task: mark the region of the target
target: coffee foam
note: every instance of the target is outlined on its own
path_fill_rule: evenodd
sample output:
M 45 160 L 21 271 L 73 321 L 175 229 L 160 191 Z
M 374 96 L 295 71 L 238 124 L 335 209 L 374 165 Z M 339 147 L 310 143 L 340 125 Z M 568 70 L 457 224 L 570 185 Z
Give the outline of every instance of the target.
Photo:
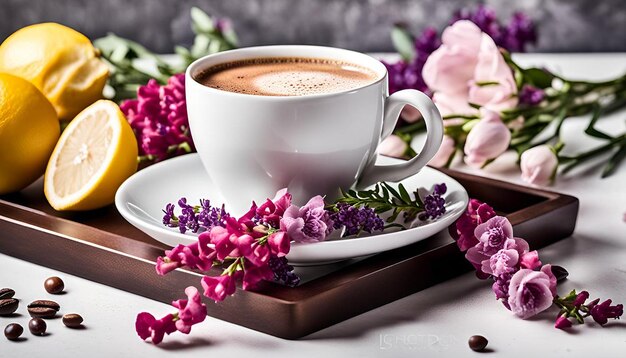
M 348 63 L 330 60 L 307 58 L 263 58 L 251 60 L 232 62 L 211 67 L 196 77 L 198 81 L 209 87 L 231 92 L 269 96 L 299 96 L 342 92 L 364 86 L 373 82 L 377 77 L 373 71 Z

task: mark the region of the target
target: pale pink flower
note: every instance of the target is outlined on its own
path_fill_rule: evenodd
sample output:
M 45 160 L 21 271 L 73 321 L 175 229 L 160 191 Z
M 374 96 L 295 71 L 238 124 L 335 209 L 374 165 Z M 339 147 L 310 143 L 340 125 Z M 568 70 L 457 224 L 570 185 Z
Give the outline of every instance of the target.
M 429 88 L 435 92 L 433 99 L 443 116 L 454 114 L 462 114 L 469 115 L 477 113 L 476 109 L 470 106 L 469 103 L 477 104 L 494 111 L 500 111 L 513 108 L 517 105 L 517 89 L 512 72 L 492 38 L 483 32 L 472 22 L 465 20 L 459 20 L 444 30 L 442 37 L 442 45 L 429 56 L 422 71 L 422 75 Z
M 422 70 L 422 75 L 425 82 L 431 90 L 454 94 L 454 93 L 463 94 L 467 93 L 470 82 L 474 77 L 475 68 L 478 61 L 478 56 L 481 46 L 482 31 L 476 25 L 469 21 L 465 20 L 461 20 L 446 28 L 442 34 L 442 45 L 429 56 Z
M 497 113 L 489 110 L 482 110 L 483 117 L 471 130 L 467 137 L 464 149 L 466 156 L 466 163 L 471 166 L 480 167 L 484 165 L 488 160 L 496 158 L 507 150 L 511 139 L 511 134 L 509 130 L 501 120 Z
M 558 165 L 558 159 L 556 155 L 550 147 L 546 145 L 539 145 L 523 152 L 521 156 L 520 166 L 522 171 L 521 178 L 529 184 L 542 185 L 548 184 L 554 176 Z
M 528 269 L 521 269 L 514 274 L 510 282 L 508 303 L 512 312 L 523 319 L 531 317 L 545 310 L 551 306 L 553 301 L 556 284 L 556 280 L 552 274 L 548 265 L 546 264 L 547 270 L 535 271 Z
M 402 158 L 405 154 L 408 147 L 407 143 L 398 136 L 394 134 L 390 135 L 381 142 L 378 149 L 379 153 L 386 156 L 398 158 Z
M 429 161 L 429 165 L 437 167 L 442 167 L 446 165 L 449 159 L 456 150 L 455 143 L 454 139 L 447 135 L 444 135 L 441 145 L 438 151 L 433 158 Z

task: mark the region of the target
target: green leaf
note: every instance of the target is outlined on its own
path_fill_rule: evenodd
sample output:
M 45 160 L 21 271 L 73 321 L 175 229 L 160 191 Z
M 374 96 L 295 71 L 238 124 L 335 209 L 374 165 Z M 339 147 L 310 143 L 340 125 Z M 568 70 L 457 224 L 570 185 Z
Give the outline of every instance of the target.
M 537 68 L 528 68 L 523 71 L 525 82 L 539 88 L 544 89 L 550 87 L 554 78 L 554 75 L 547 71 L 543 69 Z
M 391 32 L 391 38 L 393 45 L 396 50 L 400 55 L 404 61 L 411 62 L 415 58 L 416 54 L 414 39 L 412 35 L 408 31 L 405 27 L 396 25 Z
M 626 157 L 626 140 L 621 145 L 619 149 L 609 160 L 603 170 L 601 178 L 605 178 L 613 174 L 617 168 Z
M 409 204 L 411 201 L 410 195 L 409 194 L 404 186 L 400 183 L 398 187 L 401 199 L 406 203 Z
M 595 128 L 595 124 L 600 117 L 603 111 L 600 105 L 596 104 L 594 107 L 593 114 L 589 124 L 585 130 L 585 133 L 590 136 L 601 139 L 611 140 L 615 138 L 605 133 L 600 131 Z
M 212 18 L 206 13 L 202 10 L 196 7 L 192 7 L 190 12 L 192 21 L 192 28 L 195 33 L 210 32 L 215 30 L 214 22 Z

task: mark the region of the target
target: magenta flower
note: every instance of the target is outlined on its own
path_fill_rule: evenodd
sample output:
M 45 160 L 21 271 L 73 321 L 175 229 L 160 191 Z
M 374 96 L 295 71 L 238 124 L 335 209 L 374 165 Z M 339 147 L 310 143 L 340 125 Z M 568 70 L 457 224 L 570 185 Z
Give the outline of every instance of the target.
M 463 215 L 456 221 L 454 227 L 450 227 L 450 233 L 462 252 L 466 251 L 470 248 L 478 244 L 478 239 L 474 236 L 474 232 L 477 226 L 485 222 L 496 215 L 496 214 L 492 207 L 475 199 L 471 199 L 467 209 Z
M 280 224 L 280 219 L 284 214 L 285 210 L 291 205 L 292 195 L 288 193 L 286 189 L 282 189 L 276 193 L 276 196 L 274 200 L 267 199 L 265 203 L 260 206 L 256 209 L 256 214 L 261 217 L 261 222 L 269 225 L 275 228 L 278 228 Z
M 578 307 L 585 303 L 585 302 L 589 297 L 589 292 L 585 291 L 581 291 L 581 292 L 577 294 L 572 304 Z
M 267 263 L 260 265 L 255 265 L 247 261 L 244 267 L 244 273 L 242 287 L 245 290 L 249 290 L 257 288 L 258 283 L 264 280 L 269 280 L 271 281 L 274 277 L 274 273 Z
M 154 80 L 150 80 L 145 86 L 141 86 L 137 92 L 137 100 L 125 100 L 120 107 L 132 128 L 139 144 L 139 154 L 151 160 L 160 161 L 170 157 L 195 151 L 193 141 L 190 135 L 186 108 L 184 74 L 176 74 L 169 79 L 167 85 L 161 86 Z
M 544 270 L 540 271 L 535 271 L 527 269 L 521 269 L 512 276 L 509 288 L 509 294 L 508 303 L 512 312 L 522 319 L 531 317 L 545 310 L 551 306 L 554 296 L 554 289 L 551 277 Z M 554 279 L 554 286 L 556 286 L 556 279 Z
M 542 265 L 541 261 L 539 260 L 538 253 L 535 249 L 533 251 L 522 254 L 520 260 L 520 266 L 523 268 L 534 270 Z
M 173 306 L 179 309 L 178 315 L 178 319 L 175 323 L 177 330 L 183 333 L 188 334 L 190 331 L 192 325 L 202 322 L 206 318 L 207 312 L 207 306 L 201 302 L 201 298 L 197 288 L 190 286 L 185 289 L 185 293 L 189 299 L 182 299 L 171 302 Z
M 204 276 L 201 281 L 201 284 L 204 290 L 204 295 L 212 299 L 216 302 L 223 301 L 226 297 L 235 293 L 236 287 L 236 277 L 240 275 L 238 273 L 234 273 L 231 275 L 223 275 L 215 277 L 209 276 Z
M 598 324 L 603 325 L 607 323 L 609 318 L 619 319 L 623 314 L 623 304 L 611 305 L 612 301 L 611 299 L 608 299 L 603 302 L 592 307 L 590 311 L 592 317 Z
M 151 338 L 152 343 L 156 345 L 162 341 L 165 334 L 171 334 L 177 330 L 174 321 L 174 315 L 169 314 L 157 321 L 154 316 L 146 312 L 142 312 L 137 315 L 135 326 L 136 331 L 142 340 L 146 340 L 147 338 Z
M 280 221 L 280 226 L 281 230 L 286 232 L 290 239 L 299 242 L 316 242 L 323 241 L 332 230 L 332 225 L 328 214 L 324 208 L 325 206 L 323 198 L 319 195 L 310 199 L 305 206 L 299 207 L 295 205 L 291 205 L 285 212 L 283 217 Z
M 156 270 L 159 275 L 164 275 L 173 270 L 179 267 L 185 266 L 196 269 L 207 270 L 211 268 L 214 256 L 214 252 L 210 251 L 206 248 L 204 250 L 203 255 L 201 255 L 198 247 L 198 242 L 194 242 L 194 243 L 187 245 L 180 244 L 170 250 L 165 250 L 165 257 L 157 257 Z
M 559 316 L 556 321 L 555 324 L 555 328 L 562 329 L 569 328 L 572 326 L 572 322 L 566 317 L 562 316 Z
M 267 240 L 267 244 L 272 254 L 278 257 L 282 257 L 287 255 L 290 250 L 290 241 L 288 235 L 284 231 L 280 231 L 270 235 Z
M 467 260 L 469 261 L 477 267 L 482 267 L 482 261 L 487 260 L 494 254 L 505 247 L 505 244 L 513 245 L 507 242 L 509 240 L 513 241 L 513 232 L 511 224 L 505 217 L 499 216 L 495 216 L 484 223 L 477 226 L 474 232 L 474 236 L 478 239 L 478 243 L 467 251 L 466 256 Z

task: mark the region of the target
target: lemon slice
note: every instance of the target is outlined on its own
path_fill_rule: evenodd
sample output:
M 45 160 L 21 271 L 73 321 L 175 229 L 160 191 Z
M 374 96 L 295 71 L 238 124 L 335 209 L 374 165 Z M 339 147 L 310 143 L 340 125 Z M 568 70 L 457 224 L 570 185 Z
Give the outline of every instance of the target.
M 132 130 L 118 106 L 111 101 L 99 100 L 85 109 L 73 119 L 62 134 L 49 160 L 44 179 L 44 190 L 47 200 L 55 210 L 90 210 L 105 206 L 113 202 L 116 191 L 125 179 L 137 170 L 137 143 Z

